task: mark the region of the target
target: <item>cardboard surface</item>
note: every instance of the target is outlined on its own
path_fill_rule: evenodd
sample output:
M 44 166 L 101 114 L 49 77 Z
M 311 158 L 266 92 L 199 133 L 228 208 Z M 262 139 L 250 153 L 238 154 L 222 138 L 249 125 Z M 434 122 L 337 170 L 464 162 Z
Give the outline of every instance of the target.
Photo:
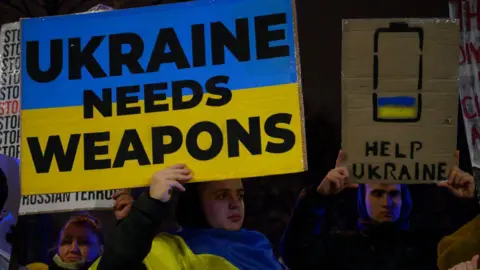
M 376 19 L 372 20 L 343 20 L 342 72 L 342 114 L 343 128 L 342 133 L 343 149 L 347 152 L 350 177 L 354 182 L 364 182 L 379 181 L 387 183 L 424 183 L 445 180 L 451 168 L 455 165 L 456 133 L 458 102 L 458 49 L 459 27 L 457 21 L 432 19 Z
M 246 1 L 191 2 L 97 13 L 25 19 L 21 20 L 22 34 L 22 157 L 21 162 L 22 194 L 27 195 L 102 190 L 148 186 L 155 172 L 175 164 L 185 164 L 193 170 L 194 181 L 210 181 L 299 172 L 306 169 L 306 158 L 299 56 L 295 32 L 294 3 L 290 0 L 244 0 Z

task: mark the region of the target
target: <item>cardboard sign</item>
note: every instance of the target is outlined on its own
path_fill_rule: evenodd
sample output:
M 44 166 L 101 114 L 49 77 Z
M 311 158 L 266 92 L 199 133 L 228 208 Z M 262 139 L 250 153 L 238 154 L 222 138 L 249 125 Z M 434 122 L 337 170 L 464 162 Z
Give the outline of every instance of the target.
M 342 73 L 343 147 L 349 157 L 347 161 L 350 171 L 350 176 L 354 182 L 380 181 L 387 183 L 429 183 L 447 179 L 449 171 L 455 164 L 458 99 L 458 22 L 449 20 L 387 19 L 385 20 L 344 20 L 343 25 Z
M 20 39 L 20 23 L 2 24 L 0 31 L 0 153 L 15 158 L 19 158 L 20 152 L 20 71 L 21 57 L 20 50 L 21 46 Z
M 154 172 L 177 163 L 187 164 L 194 172 L 194 181 L 216 180 L 298 172 L 306 169 L 306 160 L 299 67 L 294 27 L 294 12 L 291 0 L 244 0 L 232 1 L 183 3 L 100 13 L 22 20 L 22 163 L 22 195 L 128 188 L 148 185 Z
M 479 100 L 480 92 L 479 72 L 480 54 L 480 25 L 477 20 L 480 16 L 479 9 L 479 0 L 471 0 L 461 1 L 449 1 L 450 15 L 451 19 L 460 19 L 460 48 L 459 69 L 460 83 L 459 92 L 466 134 L 472 165 L 473 167 L 480 168 L 480 104 Z

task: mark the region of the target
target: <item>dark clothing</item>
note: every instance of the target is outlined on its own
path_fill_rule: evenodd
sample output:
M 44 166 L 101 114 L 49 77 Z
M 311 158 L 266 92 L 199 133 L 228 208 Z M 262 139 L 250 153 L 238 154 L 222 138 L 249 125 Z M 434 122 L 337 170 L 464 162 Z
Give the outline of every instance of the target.
M 159 225 L 161 222 L 162 215 L 168 208 L 168 204 L 163 203 L 150 198 L 147 194 L 143 194 L 133 204 L 128 216 L 118 224 L 111 241 L 107 246 L 97 268 L 99 270 L 145 270 L 146 268 L 143 261 L 150 251 L 153 240 L 157 234 Z
M 395 223 L 367 226 L 367 229 L 360 231 L 342 231 L 332 232 L 326 226 L 325 215 L 329 205 L 333 203 L 334 196 L 322 196 L 312 188 L 303 191 L 298 201 L 281 243 L 281 256 L 288 267 L 293 270 L 300 269 L 316 269 L 339 270 L 347 269 L 372 270 L 388 270 L 392 269 L 399 270 L 422 270 L 437 269 L 437 260 L 436 251 L 438 242 L 445 234 L 444 232 L 424 231 L 411 231 L 398 227 Z

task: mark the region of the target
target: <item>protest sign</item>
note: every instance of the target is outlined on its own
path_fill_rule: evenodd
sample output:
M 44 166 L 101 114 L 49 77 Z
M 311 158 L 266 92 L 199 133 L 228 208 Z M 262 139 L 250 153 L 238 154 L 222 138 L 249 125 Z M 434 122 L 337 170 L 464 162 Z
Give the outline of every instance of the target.
M 459 19 L 460 23 L 460 44 L 459 71 L 460 85 L 459 90 L 460 102 L 465 126 L 465 130 L 472 164 L 475 168 L 480 168 L 480 105 L 479 101 L 480 87 L 479 81 L 480 45 L 480 24 L 478 21 L 480 17 L 479 0 L 458 0 L 456 1 L 449 1 L 450 17 L 453 19 Z
M 32 195 L 23 195 L 21 199 L 19 213 L 20 215 L 33 214 L 59 212 L 65 212 L 83 210 L 90 210 L 94 209 L 97 210 L 106 209 L 111 210 L 114 202 L 112 197 L 116 190 L 106 190 L 104 191 L 97 191 L 83 192 L 67 193 Z
M 347 164 L 349 168 L 351 179 L 356 182 L 380 181 L 386 183 L 428 183 L 447 179 L 449 171 L 455 164 L 458 99 L 458 34 L 459 27 L 457 21 L 432 19 L 384 19 L 380 20 L 344 20 L 343 26 L 342 71 L 342 116 L 343 126 L 342 135 L 343 147 L 348 156 Z
M 0 29 L 0 153 L 15 158 L 19 158 L 20 152 L 20 67 L 21 61 L 20 46 L 20 23 L 3 24 Z
M 100 13 L 22 20 L 22 157 L 21 162 L 22 194 L 26 195 L 124 188 L 148 185 L 152 174 L 156 171 L 177 163 L 187 164 L 194 172 L 194 181 L 218 180 L 298 172 L 306 169 L 306 159 L 298 53 L 294 31 L 294 9 L 291 0 L 231 1 L 182 3 Z

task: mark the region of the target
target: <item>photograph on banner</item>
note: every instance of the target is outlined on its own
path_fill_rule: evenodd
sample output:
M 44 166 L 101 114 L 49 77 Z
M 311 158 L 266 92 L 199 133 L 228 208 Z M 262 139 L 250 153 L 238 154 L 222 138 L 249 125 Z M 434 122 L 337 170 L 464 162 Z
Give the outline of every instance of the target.
M 347 154 L 347 163 L 352 181 L 362 183 L 376 181 L 387 183 L 429 183 L 447 180 L 450 169 L 455 166 L 458 105 L 458 48 L 459 26 L 456 20 L 418 19 L 378 19 L 364 20 L 343 20 L 342 73 L 342 138 L 343 148 Z
M 460 56 L 458 61 L 459 65 L 459 79 L 460 83 L 459 90 L 460 100 L 469 150 L 472 166 L 480 169 L 480 106 L 479 99 L 480 91 L 479 74 L 480 53 L 479 55 L 480 41 L 480 35 L 478 19 L 478 14 L 474 12 L 470 12 L 467 10 L 478 10 L 478 0 L 471 0 L 469 1 L 449 1 L 450 17 L 453 19 L 458 19 L 460 24 Z
M 186 164 L 194 173 L 194 181 L 220 180 L 299 172 L 307 169 L 302 99 L 297 42 L 295 38 L 293 5 L 290 0 L 238 1 L 180 3 L 92 14 L 26 19 L 22 19 L 22 121 L 22 152 L 21 167 L 23 195 L 74 192 L 148 186 L 152 173 L 178 163 Z M 177 17 L 186 18 L 178 23 Z
M 14 158 L 1 154 L 0 155 L 0 269 L 7 269 L 10 261 L 12 246 L 12 234 L 17 221 L 19 206 L 20 193 L 19 174 L 19 167 Z
M 20 23 L 16 22 L 2 25 L 0 28 L 0 153 L 15 158 L 19 158 L 20 152 L 20 75 L 21 55 L 20 50 L 21 46 L 20 37 Z

